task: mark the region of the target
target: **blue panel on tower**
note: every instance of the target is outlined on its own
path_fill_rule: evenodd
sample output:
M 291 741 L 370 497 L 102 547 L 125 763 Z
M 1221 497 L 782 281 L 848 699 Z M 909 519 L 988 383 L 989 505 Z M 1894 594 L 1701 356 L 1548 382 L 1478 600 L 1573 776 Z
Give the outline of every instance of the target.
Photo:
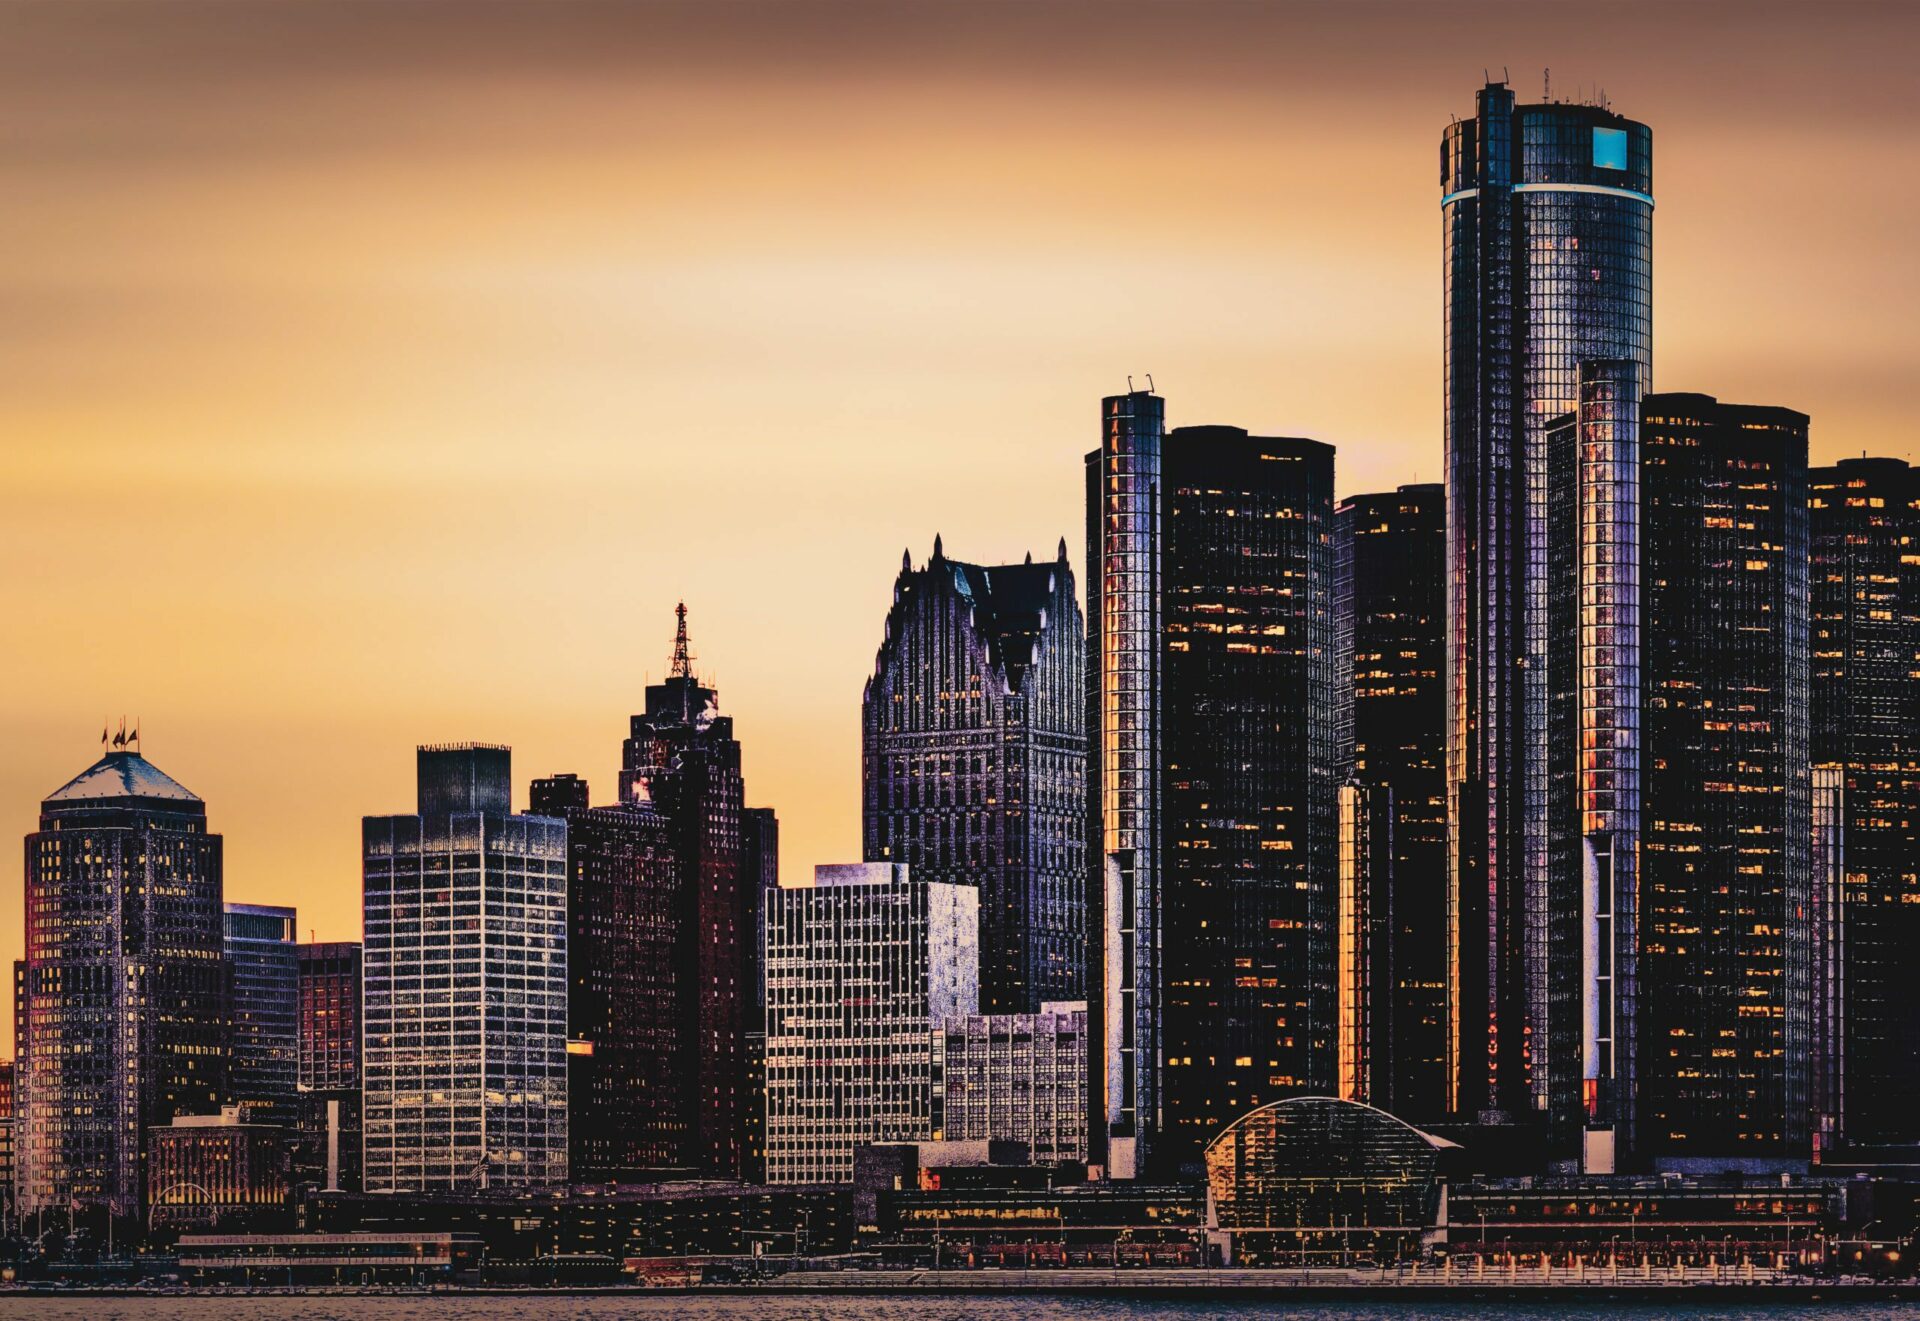
M 1595 127 L 1593 131 L 1592 150 L 1592 162 L 1595 167 L 1624 171 L 1627 167 L 1627 132 L 1622 129 Z

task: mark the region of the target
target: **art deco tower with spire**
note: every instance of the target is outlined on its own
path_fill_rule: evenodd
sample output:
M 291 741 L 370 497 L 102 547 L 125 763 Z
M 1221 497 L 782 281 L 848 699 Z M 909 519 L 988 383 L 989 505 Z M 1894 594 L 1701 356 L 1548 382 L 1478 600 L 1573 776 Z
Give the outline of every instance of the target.
M 868 860 L 908 863 L 914 879 L 979 887 L 980 1009 L 987 1013 L 1033 1013 L 1045 1002 L 1085 998 L 1086 774 L 1084 628 L 1064 539 L 1053 561 L 987 566 L 948 559 L 937 536 L 932 556 L 917 570 L 905 555 L 863 705 L 864 852 Z
M 749 1029 L 759 891 L 743 821 L 744 797 L 740 744 L 734 737 L 732 718 L 720 714 L 717 693 L 694 673 L 684 602 L 676 608 L 677 628 L 667 679 L 647 687 L 644 712 L 633 716 L 623 750 L 619 790 L 622 803 L 649 804 L 667 823 L 667 836 L 681 872 L 682 922 L 695 938 L 682 942 L 694 1023 L 694 1157 L 703 1173 L 722 1178 L 742 1178 L 747 1155 L 748 1109 L 753 1103 L 744 1039 Z

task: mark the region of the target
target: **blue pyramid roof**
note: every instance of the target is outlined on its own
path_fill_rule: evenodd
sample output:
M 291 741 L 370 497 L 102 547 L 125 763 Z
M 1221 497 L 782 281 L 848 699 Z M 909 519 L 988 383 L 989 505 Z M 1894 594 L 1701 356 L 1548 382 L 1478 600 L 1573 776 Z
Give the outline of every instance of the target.
M 197 796 L 135 752 L 111 752 L 43 800 L 48 804 L 114 800 L 133 798 L 156 799 L 195 803 L 202 802 Z

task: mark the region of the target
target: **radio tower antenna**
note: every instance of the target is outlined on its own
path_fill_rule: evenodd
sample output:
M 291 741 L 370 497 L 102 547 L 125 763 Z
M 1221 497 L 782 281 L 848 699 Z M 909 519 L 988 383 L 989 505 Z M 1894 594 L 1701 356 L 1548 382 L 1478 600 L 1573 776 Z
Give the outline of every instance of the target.
M 676 605 L 677 626 L 673 652 L 670 664 L 669 676 L 673 678 L 689 679 L 692 677 L 690 649 L 686 621 L 686 607 L 683 601 Z

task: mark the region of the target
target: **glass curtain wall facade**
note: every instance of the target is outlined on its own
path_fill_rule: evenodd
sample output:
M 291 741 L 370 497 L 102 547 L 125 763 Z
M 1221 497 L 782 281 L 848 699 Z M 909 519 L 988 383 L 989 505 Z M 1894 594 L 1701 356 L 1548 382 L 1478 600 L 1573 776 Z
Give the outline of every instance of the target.
M 837 1183 L 853 1178 L 853 1147 L 867 1143 L 928 1141 L 942 1134 L 941 1093 L 934 1070 L 936 1030 L 953 1018 L 973 1015 L 978 1009 L 978 888 L 913 880 L 902 863 L 817 866 L 812 885 L 782 887 L 768 895 L 766 962 L 766 1178 L 770 1184 Z
M 533 813 L 566 821 L 568 854 L 569 1084 L 570 1179 L 577 1184 L 635 1182 L 698 1169 L 696 1095 L 686 1082 L 696 1074 L 698 1042 L 693 1007 L 698 998 L 696 903 L 673 848 L 671 823 L 647 805 L 586 807 L 585 781 L 567 776 L 534 782 L 529 804 Z
M 417 814 L 363 819 L 364 1184 L 368 1192 L 559 1187 L 567 1182 L 567 1075 L 566 824 L 551 818 L 510 813 L 510 750 L 475 743 L 421 747 Z
M 1810 901 L 1808 910 L 1810 987 L 1809 1034 L 1809 1126 L 1812 1164 L 1822 1164 L 1831 1151 L 1844 1146 L 1846 1105 L 1845 904 L 1845 766 L 1828 763 L 1812 767 L 1810 803 L 1811 837 Z
M 1228 1264 L 1255 1267 L 1376 1264 L 1419 1259 L 1424 1234 L 1435 1224 L 1440 1204 L 1439 1155 L 1450 1145 L 1374 1107 L 1326 1097 L 1304 1097 L 1269 1105 L 1241 1117 L 1214 1139 L 1205 1154 L 1212 1226 L 1226 1239 Z
M 1086 459 L 1088 542 L 1087 642 L 1089 875 L 1087 888 L 1090 1034 L 1090 1161 L 1114 1178 L 1135 1178 L 1151 1156 L 1160 1128 L 1162 1042 L 1159 1004 L 1163 786 L 1162 452 L 1165 401 L 1151 392 L 1132 391 L 1102 400 L 1102 443 Z
M 231 976 L 223 936 L 222 838 L 208 831 L 205 803 L 137 753 L 115 750 L 47 798 L 40 807 L 39 830 L 25 837 L 25 957 L 16 968 L 16 1194 L 19 1213 L 105 1209 L 119 1217 L 136 1216 L 144 1204 L 149 1132 L 181 1115 L 216 1113 L 228 1090 Z
M 1165 799 L 1160 1003 L 1163 1059 L 1160 1170 L 1198 1169 L 1204 1144 L 1238 1115 L 1289 1095 L 1331 1093 L 1335 1087 L 1335 748 L 1333 602 L 1333 449 L 1310 439 L 1254 436 L 1231 426 L 1173 428 L 1164 441 Z
M 1379 812 L 1382 794 L 1391 799 L 1383 827 L 1368 830 L 1366 849 L 1354 838 L 1355 902 L 1365 910 L 1362 976 L 1342 988 L 1343 1020 L 1357 1025 L 1351 1068 L 1362 1091 L 1352 1097 L 1418 1122 L 1435 1122 L 1447 1114 L 1446 955 L 1447 869 L 1445 646 L 1445 487 L 1425 484 L 1348 497 L 1336 511 L 1337 710 L 1345 714 L 1338 775 L 1357 789 L 1369 812 Z M 1366 813 L 1354 814 L 1355 827 L 1366 825 Z
M 1446 129 L 1439 151 L 1445 280 L 1447 537 L 1448 1057 L 1452 1109 L 1464 1118 L 1508 1123 L 1532 1115 L 1547 1122 L 1556 1150 L 1571 1153 L 1582 1126 L 1581 848 L 1568 694 L 1578 701 L 1576 527 L 1580 458 L 1572 445 L 1550 446 L 1550 423 L 1578 409 L 1581 362 L 1626 361 L 1647 388 L 1651 361 L 1651 133 L 1599 105 L 1520 105 L 1504 83 L 1480 91 L 1475 115 Z M 1632 417 L 1639 400 L 1618 399 L 1620 416 Z
M 295 1175 L 301 1180 L 324 1188 L 356 1191 L 360 1188 L 361 1126 L 361 945 L 357 942 L 324 942 L 298 945 L 299 1047 L 298 1063 L 299 1125 L 295 1149 Z
M 677 607 L 677 629 L 667 680 L 646 688 L 644 713 L 633 715 L 623 748 L 618 797 L 623 804 L 648 806 L 666 821 L 693 932 L 692 1018 L 697 1035 L 690 1077 L 679 1080 L 693 1087 L 694 1152 L 699 1168 L 713 1177 L 739 1178 L 745 1170 L 749 1143 L 748 1107 L 754 1089 L 749 1074 L 746 1039 L 754 993 L 748 984 L 756 969 L 750 946 L 756 934 L 759 860 L 746 829 L 741 754 L 731 718 L 719 713 L 716 690 L 695 676 L 683 604 Z
M 1640 895 L 1640 1080 L 1643 1150 L 1660 1167 L 1806 1161 L 1809 1150 L 1813 929 L 1819 903 L 1809 884 L 1807 416 L 1789 410 L 1725 404 L 1699 393 L 1647 395 L 1642 405 L 1645 783 Z
M 1392 1048 L 1395 920 L 1394 796 L 1391 788 L 1349 780 L 1337 790 L 1337 893 L 1336 898 L 1337 1094 L 1341 1099 L 1371 1104 L 1375 1095 L 1391 1091 L 1395 1069 Z
M 296 909 L 284 907 L 230 903 L 225 906 L 225 942 L 233 977 L 233 1040 L 229 1100 L 255 1108 L 251 1120 L 291 1128 L 296 1125 L 299 1045 L 299 975 Z
M 1584 1165 L 1590 1171 L 1611 1172 L 1617 1155 L 1634 1150 L 1637 1088 L 1638 893 L 1641 817 L 1640 367 L 1632 360 L 1582 361 L 1578 373 L 1575 561 L 1578 611 L 1575 639 L 1577 759 L 1574 779 L 1580 855 L 1582 1109 L 1586 1119 Z
M 1899 459 L 1860 458 L 1813 470 L 1809 476 L 1812 559 L 1813 661 L 1812 741 L 1814 762 L 1839 764 L 1844 772 L 1846 1140 L 1863 1148 L 1920 1144 L 1920 997 L 1913 993 L 1910 959 L 1920 944 L 1920 473 Z
M 906 862 L 920 879 L 977 885 L 981 891 L 981 1008 L 990 1013 L 1033 1013 L 1041 1002 L 1084 996 L 1086 938 L 1086 677 L 1083 623 L 1064 541 L 1054 562 L 983 566 L 948 559 L 936 537 L 933 556 L 917 571 L 904 555 L 885 634 L 863 697 L 864 854 L 869 860 Z
M 948 1140 L 1014 1141 L 1026 1145 L 1029 1163 L 1040 1166 L 1084 1165 L 1086 1158 L 1086 1120 L 1087 1018 L 1084 1002 L 1048 1003 L 1036 1014 L 980 1015 L 948 1020 L 934 1031 L 934 1076 L 942 1098 L 943 1137 Z

